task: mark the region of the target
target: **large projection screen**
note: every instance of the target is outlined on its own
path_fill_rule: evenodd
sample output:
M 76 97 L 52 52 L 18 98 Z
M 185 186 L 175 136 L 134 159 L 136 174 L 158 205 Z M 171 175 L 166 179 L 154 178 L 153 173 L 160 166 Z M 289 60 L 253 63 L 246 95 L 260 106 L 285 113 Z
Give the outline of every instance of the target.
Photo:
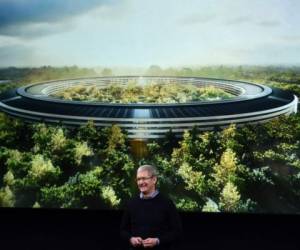
M 298 111 L 298 99 L 300 88 L 299 16 L 297 10 L 300 4 L 293 1 L 278 3 L 271 1 L 175 1 L 78 1 L 76 5 L 66 1 L 17 1 L 0 1 L 0 207 L 13 207 L 76 209 L 123 209 L 130 198 L 138 194 L 136 171 L 139 166 L 145 164 L 155 165 L 159 171 L 158 190 L 171 198 L 179 211 L 226 213 L 258 213 L 297 214 L 300 210 L 300 117 Z M 264 15 L 267 8 L 271 15 Z

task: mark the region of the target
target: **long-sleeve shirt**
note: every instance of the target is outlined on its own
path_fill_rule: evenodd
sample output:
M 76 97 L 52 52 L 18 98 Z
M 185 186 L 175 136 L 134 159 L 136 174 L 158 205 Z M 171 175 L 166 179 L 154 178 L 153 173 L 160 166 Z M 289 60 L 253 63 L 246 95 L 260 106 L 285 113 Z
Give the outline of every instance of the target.
M 136 197 L 130 200 L 124 213 L 121 224 L 121 238 L 128 243 L 131 237 L 140 237 L 143 239 L 150 238 L 159 238 L 159 249 L 167 249 L 171 245 L 181 238 L 182 230 L 181 222 L 175 206 L 171 200 L 158 193 L 154 198 L 148 199 L 141 199 L 140 197 Z

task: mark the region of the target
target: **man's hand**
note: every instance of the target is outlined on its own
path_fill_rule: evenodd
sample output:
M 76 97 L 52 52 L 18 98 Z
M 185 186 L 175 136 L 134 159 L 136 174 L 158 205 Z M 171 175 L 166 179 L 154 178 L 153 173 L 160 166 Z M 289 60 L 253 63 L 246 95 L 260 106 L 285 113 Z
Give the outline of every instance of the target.
M 158 243 L 158 239 L 156 238 L 148 238 L 142 241 L 143 247 L 147 248 L 151 248 L 157 245 Z
M 134 247 L 136 247 L 142 245 L 142 241 L 143 241 L 141 237 L 131 237 L 130 240 L 130 244 Z

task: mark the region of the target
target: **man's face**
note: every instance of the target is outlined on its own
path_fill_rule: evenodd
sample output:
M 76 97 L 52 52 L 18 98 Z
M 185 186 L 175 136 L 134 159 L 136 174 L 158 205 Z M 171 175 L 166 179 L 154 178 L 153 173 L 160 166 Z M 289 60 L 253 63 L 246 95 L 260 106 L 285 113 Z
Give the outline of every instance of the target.
M 147 171 L 138 171 L 137 174 L 137 184 L 140 191 L 141 192 L 145 195 L 149 194 L 155 191 L 155 186 L 157 179 L 155 176 L 151 176 L 149 172 Z

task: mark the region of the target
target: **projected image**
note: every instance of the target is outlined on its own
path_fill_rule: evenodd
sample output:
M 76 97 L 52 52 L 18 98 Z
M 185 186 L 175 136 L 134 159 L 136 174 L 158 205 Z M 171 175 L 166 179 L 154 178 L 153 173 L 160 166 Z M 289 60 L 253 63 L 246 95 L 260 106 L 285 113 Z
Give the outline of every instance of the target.
M 67 88 L 54 94 L 54 97 L 58 97 L 62 99 L 69 100 L 92 101 L 112 103 L 184 103 L 202 100 L 225 99 L 231 98 L 232 94 L 228 93 L 221 89 L 213 86 L 206 86 L 199 88 L 192 85 L 185 84 L 171 83 L 159 84 L 154 82 L 146 86 L 138 86 L 138 84 L 134 82 L 125 82 L 125 86 L 114 84 L 113 83 L 105 87 L 100 88 L 95 85 L 86 86 L 82 85 Z
M 298 98 L 300 94 L 300 60 L 297 39 L 286 33 L 285 25 L 289 24 L 290 32 L 297 33 L 297 15 L 290 15 L 298 4 L 287 2 L 283 8 L 265 0 L 264 5 L 274 11 L 274 15 L 266 17 L 257 3 L 223 1 L 215 5 L 196 1 L 188 4 L 152 1 L 148 3 L 134 0 L 121 3 L 110 1 L 83 1 L 80 8 L 75 6 L 64 12 L 69 3 L 58 3 L 51 8 L 34 1 L 27 2 L 32 8 L 30 14 L 21 1 L 0 3 L 0 19 L 7 20 L 0 24 L 0 144 L 0 207 L 102 209 L 123 209 L 130 198 L 137 194 L 136 171 L 141 164 L 152 164 L 158 168 L 158 189 L 172 199 L 179 210 L 198 212 L 271 213 L 295 214 L 300 212 L 300 116 L 298 112 Z M 163 21 L 144 11 L 154 9 L 161 15 L 167 10 L 171 13 Z M 232 33 L 232 40 L 221 41 L 215 37 L 216 31 L 225 38 Z M 4 10 L 14 12 L 19 18 L 10 18 Z M 273 41 L 261 35 L 269 31 Z M 241 18 L 241 13 L 248 18 Z

